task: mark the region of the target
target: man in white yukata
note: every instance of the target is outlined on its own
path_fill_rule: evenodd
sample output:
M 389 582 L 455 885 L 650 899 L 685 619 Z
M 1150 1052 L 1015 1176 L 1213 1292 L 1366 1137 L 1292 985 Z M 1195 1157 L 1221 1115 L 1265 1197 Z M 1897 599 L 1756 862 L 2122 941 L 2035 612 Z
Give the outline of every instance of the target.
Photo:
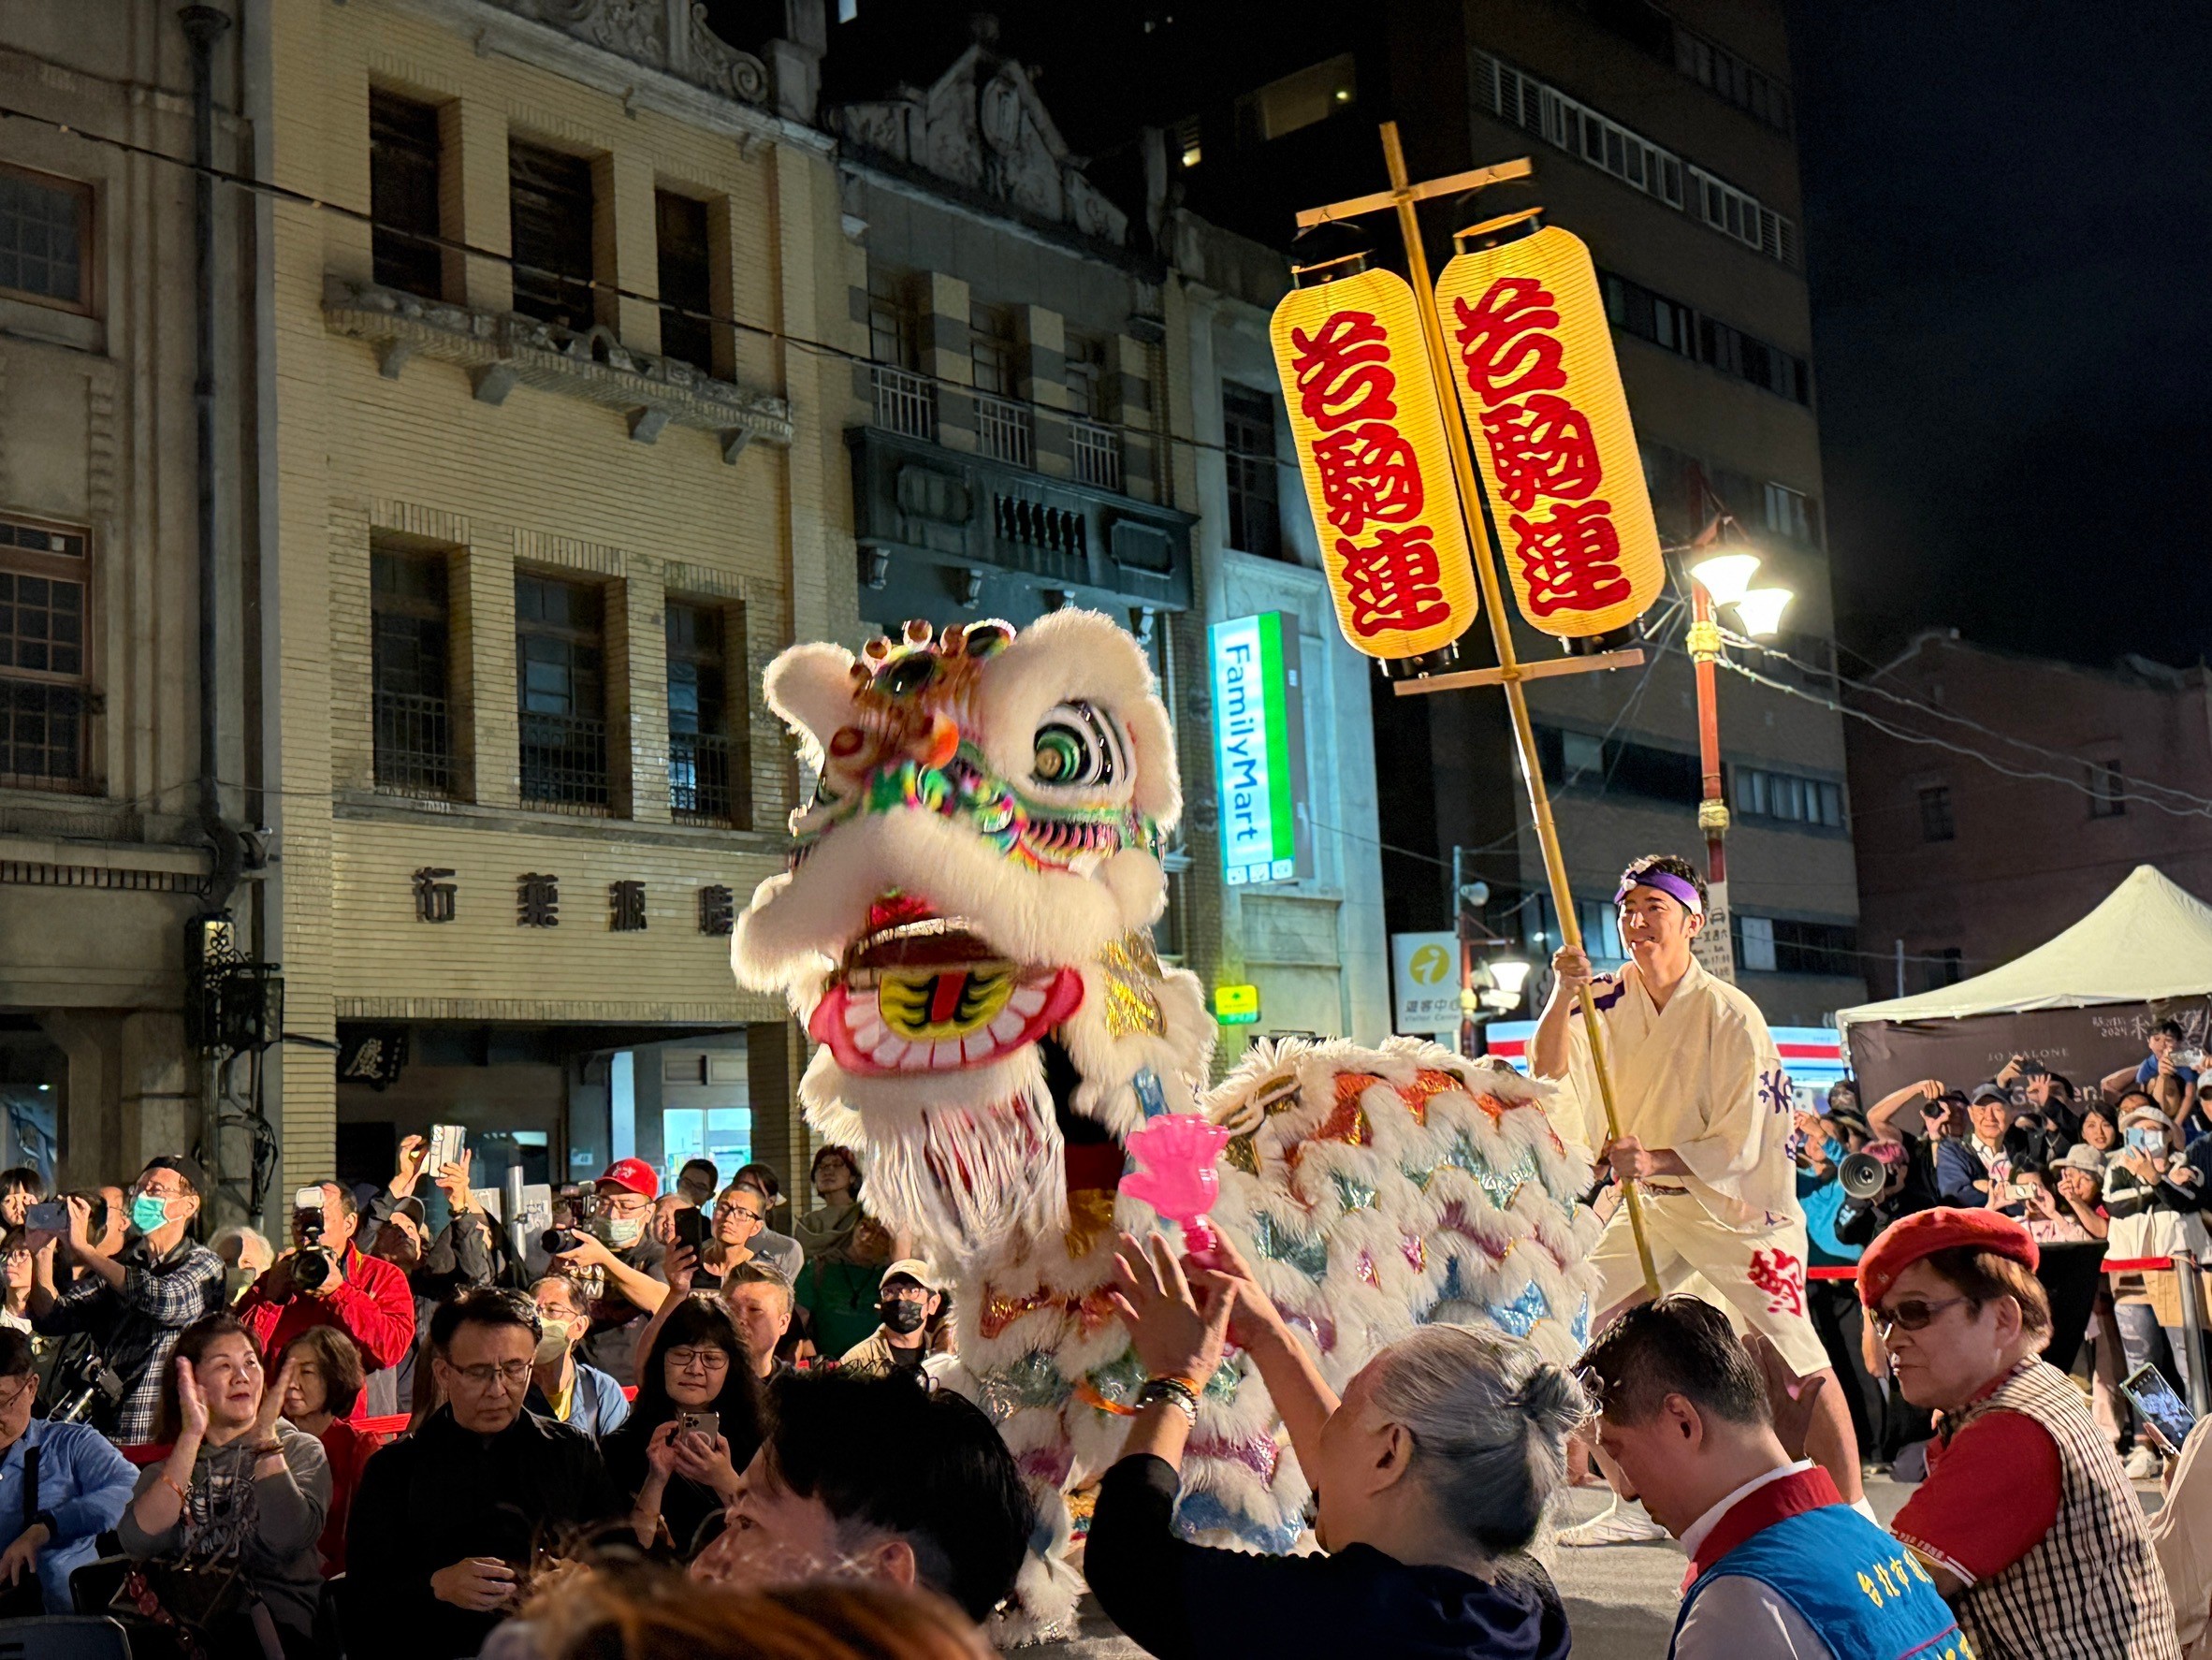
M 1737 1326 L 1764 1334 L 1797 1376 L 1825 1376 L 1806 1452 L 1827 1471 L 1845 1502 L 1865 1508 L 1856 1445 L 1844 1396 L 1807 1312 L 1805 1223 L 1795 1194 L 1790 1087 L 1766 1021 L 1749 996 L 1704 972 L 1690 946 L 1705 924 L 1705 884 L 1688 861 L 1652 854 L 1629 866 L 1615 897 L 1621 938 L 1631 961 L 1617 974 L 1595 977 L 1583 952 L 1564 947 L 1553 956 L 1554 984 L 1530 1047 L 1533 1073 L 1564 1085 L 1552 1109 L 1557 1130 L 1613 1175 L 1637 1182 L 1661 1292 L 1682 1290 L 1724 1300 Z M 1647 1293 L 1625 1206 L 1616 1208 L 1589 1260 L 1600 1274 L 1598 1329 Z M 1666 1536 L 1639 1506 L 1617 1501 L 1608 1513 L 1559 1536 L 1562 1545 L 1625 1543 Z M 1610 1140 L 1577 993 L 1589 985 L 1601 1021 L 1621 1134 Z

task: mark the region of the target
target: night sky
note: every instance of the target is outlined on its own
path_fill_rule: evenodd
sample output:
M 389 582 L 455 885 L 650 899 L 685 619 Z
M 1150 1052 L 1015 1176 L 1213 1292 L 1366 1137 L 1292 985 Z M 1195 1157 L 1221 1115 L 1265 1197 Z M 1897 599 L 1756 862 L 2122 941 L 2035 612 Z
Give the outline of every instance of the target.
M 2057 4 L 2056 0 L 1790 0 L 1830 533 L 1841 637 L 1855 650 L 1879 656 L 1922 627 L 1957 626 L 1969 639 L 2098 664 L 2126 650 L 2181 664 L 2212 653 L 2212 14 L 2194 0 Z

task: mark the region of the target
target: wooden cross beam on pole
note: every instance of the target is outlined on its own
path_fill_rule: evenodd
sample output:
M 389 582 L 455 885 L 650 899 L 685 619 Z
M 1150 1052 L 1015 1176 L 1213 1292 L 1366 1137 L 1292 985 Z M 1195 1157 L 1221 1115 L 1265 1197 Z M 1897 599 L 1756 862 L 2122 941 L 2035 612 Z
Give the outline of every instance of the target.
M 1443 425 L 1497 661 L 1497 667 L 1400 681 L 1394 689 L 1401 697 L 1495 683 L 1504 686 L 1534 820 L 1564 944 L 1580 952 L 1583 941 L 1535 740 L 1523 683 L 1532 678 L 1627 666 L 1643 662 L 1638 649 L 1530 665 L 1521 663 L 1513 642 L 1499 568 L 1503 556 L 1477 472 L 1448 366 L 1453 361 L 1439 315 L 1416 211 L 1418 202 L 1530 175 L 1530 162 L 1522 158 L 1419 184 L 1409 182 L 1396 122 L 1380 126 L 1390 189 L 1300 212 L 1301 229 L 1391 207 L 1397 215 L 1436 395 L 1445 413 Z M 1591 992 L 1585 986 L 1578 996 L 1609 1139 L 1622 1133 L 1601 1026 Z M 1661 1294 L 1637 1183 L 1623 1178 L 1621 1185 L 1646 1289 L 1654 1300 Z

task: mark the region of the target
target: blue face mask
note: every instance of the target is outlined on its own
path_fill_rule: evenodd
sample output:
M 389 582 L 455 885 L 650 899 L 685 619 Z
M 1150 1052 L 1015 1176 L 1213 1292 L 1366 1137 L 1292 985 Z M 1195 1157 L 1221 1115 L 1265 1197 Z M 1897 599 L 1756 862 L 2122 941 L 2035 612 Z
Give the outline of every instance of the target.
M 132 1201 L 130 1215 L 131 1223 L 142 1233 L 149 1233 L 164 1226 L 167 1220 L 166 1200 L 153 1195 L 140 1194 Z

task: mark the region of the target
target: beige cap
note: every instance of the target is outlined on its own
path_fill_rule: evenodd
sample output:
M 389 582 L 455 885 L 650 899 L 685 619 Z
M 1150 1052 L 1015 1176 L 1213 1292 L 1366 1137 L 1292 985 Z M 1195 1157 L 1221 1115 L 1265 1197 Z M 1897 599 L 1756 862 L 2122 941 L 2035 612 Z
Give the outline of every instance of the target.
M 884 1271 L 882 1279 L 886 1281 L 894 1277 L 904 1276 L 925 1289 L 934 1291 L 940 1289 L 938 1277 L 924 1260 L 910 1258 L 895 1260 Z

